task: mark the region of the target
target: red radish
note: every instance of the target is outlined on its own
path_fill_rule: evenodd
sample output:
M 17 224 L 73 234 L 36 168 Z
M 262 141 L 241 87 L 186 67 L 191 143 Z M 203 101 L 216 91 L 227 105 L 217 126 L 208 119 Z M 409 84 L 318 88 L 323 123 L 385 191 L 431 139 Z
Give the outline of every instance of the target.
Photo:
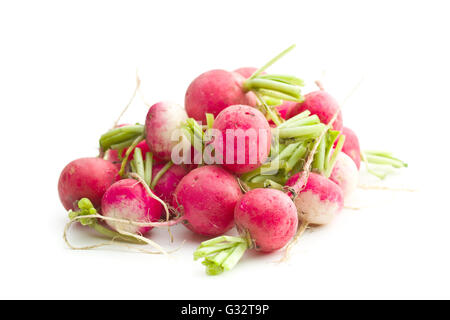
M 145 137 L 147 144 L 154 156 L 167 161 L 171 159 L 171 153 L 174 146 L 178 144 L 178 140 L 174 139 L 174 135 L 183 123 L 186 121 L 187 117 L 185 110 L 180 106 L 176 104 L 168 102 L 160 102 L 151 106 L 146 118 L 145 127 Z
M 222 139 L 218 139 L 214 141 L 215 152 L 222 155 L 223 159 L 223 166 L 228 170 L 239 175 L 253 170 L 259 167 L 267 158 L 270 151 L 271 141 L 271 133 L 269 124 L 263 114 L 258 110 L 249 106 L 243 105 L 235 105 L 227 108 L 220 113 L 214 121 L 213 128 L 222 132 Z M 238 142 L 242 140 L 242 144 Z
M 225 70 L 217 69 L 205 72 L 192 81 L 187 90 L 185 96 L 185 106 L 188 116 L 206 124 L 206 112 L 216 116 L 224 109 L 232 105 L 244 104 L 245 105 L 256 106 L 256 96 L 263 96 L 277 99 L 297 101 L 298 102 L 303 101 L 300 91 L 303 81 L 293 76 L 279 75 L 268 75 L 264 73 L 266 69 L 295 47 L 296 46 L 290 46 L 251 75 L 248 79 L 237 72 L 230 72 Z M 238 69 L 238 71 L 247 75 L 252 68 Z
M 115 182 L 119 179 L 117 167 L 112 163 L 101 158 L 81 158 L 71 162 L 65 167 L 61 173 L 58 184 L 58 190 L 60 199 L 66 210 L 77 210 L 76 202 L 83 198 L 89 198 L 95 208 L 100 208 L 102 197 L 106 190 Z
M 288 119 L 306 110 L 310 111 L 312 115 L 317 115 L 322 123 L 328 124 L 338 110 L 339 108 L 338 102 L 329 94 L 322 90 L 307 93 L 304 98 L 305 100 L 301 103 L 296 104 L 290 111 L 288 115 Z M 343 125 L 342 114 L 340 110 L 336 119 L 333 124 L 333 129 L 335 130 L 342 131 Z
M 226 270 L 230 270 L 236 265 L 247 249 L 254 249 L 263 252 L 272 252 L 282 248 L 290 241 L 296 232 L 298 224 L 298 219 L 297 210 L 293 202 L 286 194 L 279 190 L 258 188 L 248 192 L 238 201 L 234 210 L 234 217 L 237 228 L 241 236 L 239 237 L 232 237 L 224 236 L 203 242 L 194 254 L 194 259 L 205 258 L 203 263 L 207 268 L 207 273 L 211 275 L 216 275 Z
M 173 206 L 181 212 L 183 221 L 186 227 L 198 234 L 208 236 L 215 236 L 220 235 L 231 229 L 233 225 L 234 207 L 242 195 L 240 187 L 235 176 L 218 166 L 210 165 L 208 166 L 203 166 L 193 170 L 181 179 L 175 191 Z
M 336 215 L 343 209 L 343 193 L 341 189 L 337 184 L 323 176 L 322 175 L 311 172 L 305 187 L 297 196 L 294 201 L 298 211 L 302 224 L 322 225 L 331 222 Z M 301 173 L 297 173 L 286 182 L 286 186 L 293 186 L 298 180 Z
M 348 199 L 349 196 L 356 190 L 358 182 L 358 169 L 353 160 L 349 156 L 344 153 L 340 152 L 338 155 L 329 179 L 336 183 L 342 190 L 344 199 Z
M 188 116 L 206 124 L 206 113 L 210 113 L 216 116 L 224 109 L 231 105 L 240 104 L 247 104 L 256 102 L 243 89 L 244 77 L 237 73 L 231 72 L 224 70 L 217 69 L 206 72 L 195 78 L 186 91 L 185 100 L 185 106 Z
M 234 72 L 239 74 L 245 78 L 246 79 L 250 78 L 258 69 L 259 68 L 251 67 L 241 67 L 243 68 L 239 68 L 235 70 L 234 71 Z M 264 74 L 266 73 L 261 73 Z
M 355 163 L 358 169 L 360 168 L 361 157 L 361 153 L 359 141 L 357 135 L 350 129 L 344 126 L 341 133 L 346 136 L 345 142 L 343 146 L 342 151 L 343 152 L 349 156 Z
M 278 111 L 282 119 L 288 119 L 288 115 L 293 111 L 291 111 L 297 104 L 298 103 L 291 101 L 282 101 L 284 102 L 280 105 L 275 107 Z
M 104 194 L 101 207 L 103 216 L 112 218 L 128 220 L 138 222 L 154 222 L 159 220 L 163 212 L 163 207 L 158 201 L 149 196 L 142 184 L 133 179 L 123 179 L 113 184 Z M 114 230 L 119 231 L 123 231 L 135 234 L 144 234 L 152 228 L 151 226 L 138 226 L 130 224 L 106 220 L 106 223 Z
M 186 167 L 179 165 L 172 165 L 158 180 L 153 189 L 156 196 L 157 196 L 167 203 L 173 203 L 174 193 L 177 186 L 181 180 L 189 171 Z M 159 164 L 154 166 L 153 167 L 152 172 L 153 176 L 152 179 L 154 180 L 156 175 L 166 166 L 163 164 Z
M 248 234 L 256 250 L 264 252 L 270 252 L 278 250 L 285 246 L 294 235 L 297 229 L 298 222 L 297 211 L 293 202 L 285 193 L 275 189 L 267 189 L 260 188 L 251 190 L 244 195 L 236 205 L 234 217 L 237 228 L 241 234 Z

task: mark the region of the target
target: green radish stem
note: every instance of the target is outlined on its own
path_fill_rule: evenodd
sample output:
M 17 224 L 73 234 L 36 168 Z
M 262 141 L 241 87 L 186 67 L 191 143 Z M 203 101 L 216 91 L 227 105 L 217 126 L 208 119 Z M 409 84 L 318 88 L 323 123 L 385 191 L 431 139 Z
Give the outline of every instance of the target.
M 339 138 L 339 139 L 327 165 L 324 174 L 327 178 L 329 178 L 333 169 L 335 163 L 338 155 L 341 151 L 345 141 L 345 135 L 341 135 Z
M 153 155 L 151 152 L 147 152 L 146 154 L 146 158 L 144 166 L 144 181 L 148 184 L 146 185 L 150 185 L 152 180 L 152 175 L 153 159 Z
M 325 166 L 324 170 L 327 171 L 328 171 L 331 164 L 330 163 L 331 151 L 332 153 L 334 144 L 340 133 L 339 131 L 329 129 L 327 133 L 326 140 L 325 162 Z
M 173 163 L 174 162 L 170 161 L 169 162 L 165 164 L 165 165 L 155 176 L 150 185 L 153 190 L 154 188 L 161 177 L 172 167 Z
M 304 158 L 306 154 L 308 149 L 306 144 L 304 143 L 300 145 L 299 145 L 289 158 L 286 164 L 285 168 L 286 172 L 290 172 L 299 161 Z
M 194 260 L 204 258 L 203 264 L 206 268 L 206 273 L 209 275 L 217 275 L 226 270 L 231 270 L 237 264 L 244 254 L 246 250 L 250 247 L 247 240 L 240 237 L 225 236 L 221 236 L 210 240 L 202 242 L 194 253 Z
M 296 138 L 300 137 L 305 138 L 314 138 L 320 135 L 323 130 L 326 126 L 323 124 L 315 124 L 317 125 L 312 125 L 300 127 L 292 128 L 283 128 L 278 130 L 279 136 L 281 138 Z
M 325 137 L 323 138 L 322 138 L 317 149 L 312 165 L 312 169 L 317 172 L 321 174 L 324 170 L 325 166 L 326 143 L 326 137 Z
M 144 135 L 144 126 L 139 124 L 135 125 L 125 126 L 121 127 L 112 129 L 101 136 L 99 142 L 101 149 L 105 152 L 113 146 L 120 146 L 120 148 L 118 147 L 115 149 L 123 149 L 131 144 L 138 137 Z M 129 145 L 123 145 L 128 141 Z
M 258 76 L 262 73 L 268 68 L 284 56 L 289 52 L 294 49 L 296 45 L 294 44 L 284 50 L 276 56 L 273 58 L 263 66 L 253 73 L 249 78 L 249 80 L 253 79 Z
M 283 120 L 276 109 L 275 111 L 274 108 L 270 106 L 267 105 L 263 97 L 257 92 L 255 92 L 255 94 L 262 106 L 267 116 L 278 126 L 283 123 Z
M 381 179 L 384 179 L 389 173 L 385 170 L 381 170 L 384 172 L 379 172 L 374 170 L 370 168 L 370 164 L 382 165 L 386 165 L 391 167 L 396 168 L 408 167 L 407 163 L 406 163 L 399 159 L 392 156 L 392 153 L 381 151 L 365 151 L 361 153 L 361 159 L 365 162 L 368 172 L 376 176 Z
M 286 127 L 288 126 L 294 122 L 295 122 L 298 120 L 300 120 L 306 118 L 310 115 L 310 111 L 308 110 L 306 110 L 287 120 L 282 124 L 279 126 L 277 127 L 280 128 Z
M 136 173 L 141 177 L 145 179 L 144 160 L 143 162 L 142 152 L 140 148 L 135 148 L 134 155 L 134 159 L 136 167 Z
M 97 211 L 90 200 L 86 198 L 83 198 L 78 201 L 77 205 L 79 208 L 79 210 L 75 211 L 70 210 L 68 214 L 71 221 L 77 220 L 84 226 L 88 226 L 96 231 L 101 234 L 109 238 L 114 239 L 119 239 L 128 242 L 138 244 L 146 244 L 146 243 L 134 237 L 123 235 L 104 226 L 98 223 L 97 218 L 90 218 L 88 216 L 97 215 Z M 85 216 L 87 218 L 80 218 Z
M 273 80 L 262 79 L 256 78 L 258 79 L 249 80 L 245 81 L 243 86 L 246 91 L 254 91 L 265 90 L 262 92 L 274 92 L 283 94 L 290 98 L 287 100 L 292 100 L 296 101 L 301 99 L 301 89 L 298 85 L 294 85 L 282 82 L 278 82 Z M 272 94 L 268 94 L 268 96 L 273 96 Z
M 144 134 L 143 134 L 139 136 L 134 140 L 134 141 L 128 148 L 126 152 L 125 156 L 122 161 L 121 166 L 119 173 L 119 175 L 122 177 L 124 175 L 126 166 L 128 162 L 128 159 L 130 155 L 139 143 L 144 140 Z
M 207 128 L 210 129 L 213 127 L 214 122 L 215 118 L 214 120 L 214 115 L 210 113 L 206 113 Z
M 292 128 L 302 126 L 319 124 L 320 122 L 320 120 L 317 115 L 313 115 L 306 118 L 296 120 L 296 121 L 286 124 L 281 128 Z

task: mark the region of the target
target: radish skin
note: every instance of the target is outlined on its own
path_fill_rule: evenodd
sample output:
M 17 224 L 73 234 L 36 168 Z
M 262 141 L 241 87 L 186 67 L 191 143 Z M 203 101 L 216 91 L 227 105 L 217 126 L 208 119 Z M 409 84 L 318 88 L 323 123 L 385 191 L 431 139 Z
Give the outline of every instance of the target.
M 341 134 L 345 135 L 346 139 L 342 149 L 342 152 L 348 155 L 355 163 L 358 169 L 360 168 L 361 158 L 361 153 L 359 141 L 357 136 L 354 131 L 353 132 L 350 128 L 344 127 Z
M 101 158 L 82 158 L 70 162 L 62 171 L 58 183 L 58 190 L 60 199 L 63 205 L 66 210 L 77 210 L 77 201 L 83 198 L 89 198 L 96 209 L 100 208 L 102 196 L 113 183 L 119 180 L 118 169 L 114 164 Z
M 242 104 L 246 105 L 256 103 L 256 99 L 251 97 L 243 90 L 242 86 L 245 78 L 237 73 L 219 69 L 205 72 L 192 81 L 186 92 L 185 99 L 185 106 L 188 116 L 206 124 L 206 113 L 210 113 L 216 116 L 223 110 L 231 105 Z
M 291 199 L 284 192 L 274 189 L 269 189 L 257 188 L 248 192 L 240 199 L 235 208 L 234 215 L 235 222 L 238 229 L 242 235 L 248 233 L 255 249 L 262 252 L 272 252 L 280 249 L 286 245 L 293 237 L 297 229 L 298 223 L 297 210 Z
M 356 165 L 352 159 L 346 154 L 342 152 L 338 154 L 337 159 L 334 166 L 329 179 L 334 182 L 342 189 L 344 200 L 347 200 L 356 189 L 358 184 L 358 169 Z
M 184 225 L 192 231 L 198 234 L 206 236 L 216 236 L 221 235 L 231 229 L 234 223 L 234 207 L 242 195 L 240 187 L 235 177 L 221 167 L 213 165 L 203 166 L 193 170 L 183 177 L 176 188 L 172 205 L 182 214 Z
M 330 223 L 343 208 L 343 193 L 341 189 L 337 184 L 323 176 L 322 175 L 311 172 L 305 187 L 297 196 L 294 200 L 295 205 L 299 214 L 301 222 L 304 223 L 316 225 L 322 225 Z M 286 182 L 286 186 L 293 186 L 297 181 L 301 173 L 297 173 Z
M 259 167 L 267 158 L 270 152 L 271 140 L 271 133 L 269 124 L 263 114 L 258 110 L 249 106 L 243 105 L 235 105 L 227 108 L 218 115 L 214 122 L 213 128 L 222 132 L 222 140 L 219 139 L 214 141 L 215 152 L 222 155 L 223 159 L 223 167 L 236 174 L 240 174 L 249 172 Z M 227 138 L 227 131 L 237 133 L 237 129 L 254 133 L 256 140 L 252 142 L 248 135 L 245 139 L 244 149 L 239 148 L 238 140 L 235 136 L 233 141 L 229 141 L 232 136 Z M 239 154 L 241 154 L 245 151 L 245 158 L 239 159 Z M 238 163 L 241 159 L 244 163 Z M 257 157 L 251 157 L 252 154 Z
M 297 103 L 290 111 L 288 115 L 288 119 L 306 110 L 310 111 L 312 115 L 317 115 L 322 123 L 328 124 L 338 110 L 339 106 L 338 102 L 329 94 L 324 91 L 320 90 L 306 94 L 302 103 Z M 338 115 L 332 126 L 334 130 L 342 131 L 343 125 L 342 113 L 343 112 L 339 111 Z
M 172 165 L 159 179 L 154 188 L 154 192 L 156 196 L 157 196 L 167 203 L 173 203 L 174 193 L 177 186 L 184 176 L 188 174 L 189 170 L 185 167 L 181 165 Z M 153 174 L 152 181 L 158 173 L 164 166 L 164 164 L 159 164 L 152 167 L 152 176 Z
M 186 111 L 180 106 L 174 103 L 168 102 L 159 102 L 150 107 L 146 118 L 145 127 L 145 139 L 150 150 L 156 157 L 167 161 L 171 160 L 171 153 L 174 146 L 178 144 L 178 141 L 173 140 L 172 136 L 187 119 Z
M 158 201 L 149 196 L 142 184 L 133 179 L 123 179 L 112 185 L 105 193 L 102 200 L 102 216 L 139 222 L 155 222 L 159 220 L 163 212 L 163 207 Z M 135 234 L 145 234 L 153 227 L 149 226 L 139 226 L 118 222 L 106 220 L 108 226 L 117 231 L 123 231 Z

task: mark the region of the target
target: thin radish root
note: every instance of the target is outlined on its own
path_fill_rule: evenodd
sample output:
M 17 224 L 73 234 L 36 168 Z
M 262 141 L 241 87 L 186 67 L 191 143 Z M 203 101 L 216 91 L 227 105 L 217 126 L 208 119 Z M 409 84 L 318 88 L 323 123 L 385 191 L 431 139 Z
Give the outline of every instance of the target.
M 290 252 L 292 248 L 298 241 L 298 240 L 303 234 L 309 226 L 309 222 L 308 222 L 305 220 L 300 223 L 296 233 L 294 237 L 291 241 L 287 246 L 284 252 L 283 257 L 277 262 L 281 263 L 284 262 L 288 260 L 290 255 Z
M 120 120 L 128 109 L 135 98 L 138 91 L 140 92 L 140 87 L 141 81 L 138 75 L 138 71 L 136 68 L 136 86 L 132 96 L 128 103 L 122 111 L 116 121 L 115 121 L 113 126 L 112 129 L 117 127 L 118 124 Z
M 389 191 L 393 191 L 412 192 L 417 192 L 420 191 L 416 189 L 402 188 L 398 188 L 382 186 L 376 186 L 362 185 L 358 185 L 358 188 L 365 190 L 376 190 Z

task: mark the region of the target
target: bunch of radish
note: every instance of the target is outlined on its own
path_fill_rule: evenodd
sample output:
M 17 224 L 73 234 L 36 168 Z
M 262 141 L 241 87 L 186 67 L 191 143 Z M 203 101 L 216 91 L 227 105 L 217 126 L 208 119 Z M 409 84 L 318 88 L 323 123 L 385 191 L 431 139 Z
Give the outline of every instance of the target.
M 149 231 L 154 228 L 165 228 L 180 224 L 197 234 L 206 238 L 194 253 L 194 259 L 202 259 L 208 274 L 213 275 L 232 269 L 248 249 L 264 252 L 271 252 L 290 247 L 309 225 L 321 225 L 330 223 L 344 207 L 344 203 L 357 187 L 361 159 L 367 164 L 370 172 L 381 178 L 386 175 L 385 166 L 396 168 L 406 167 L 405 163 L 388 153 L 379 151 L 361 151 L 356 133 L 343 125 L 341 106 L 324 88 L 302 95 L 303 81 L 295 76 L 267 73 L 268 68 L 293 48 L 292 45 L 261 68 L 246 67 L 230 71 L 218 69 L 204 72 L 192 81 L 186 91 L 184 105 L 163 101 L 150 106 L 144 124 L 117 125 L 99 138 L 99 157 L 83 158 L 71 162 L 62 171 L 58 185 L 59 195 L 64 208 L 69 211 L 70 223 L 78 222 L 95 230 L 112 239 L 141 244 L 149 244 L 166 254 L 162 247 L 150 240 Z M 234 226 L 240 236 L 231 236 L 227 234 Z

